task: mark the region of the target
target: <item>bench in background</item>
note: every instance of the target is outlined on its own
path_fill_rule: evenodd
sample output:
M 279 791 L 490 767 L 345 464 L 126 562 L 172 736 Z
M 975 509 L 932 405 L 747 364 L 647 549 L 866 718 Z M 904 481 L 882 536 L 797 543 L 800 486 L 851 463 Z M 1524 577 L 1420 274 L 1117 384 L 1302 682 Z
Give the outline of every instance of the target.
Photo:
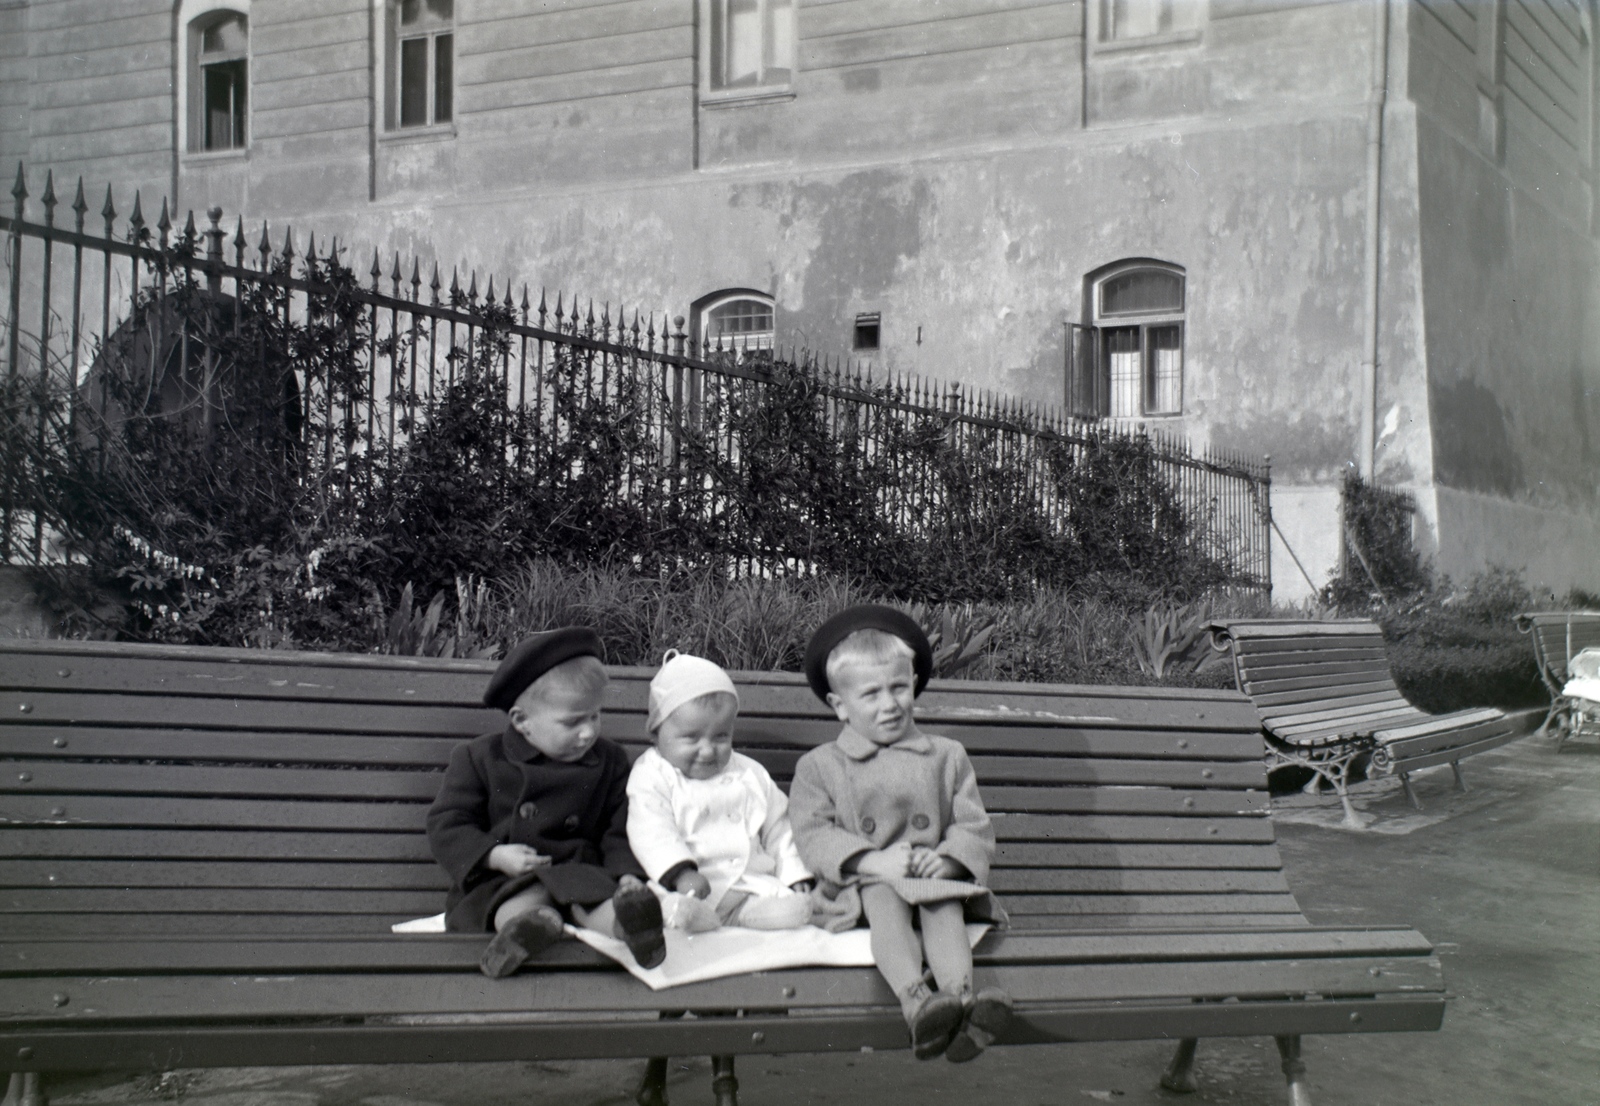
M 719 1103 L 735 1102 L 734 1054 L 906 1048 L 898 1004 L 872 968 L 818 968 L 747 975 L 655 993 L 577 942 L 562 942 L 512 979 L 488 983 L 476 971 L 483 935 L 391 935 L 390 924 L 441 910 L 446 880 L 428 854 L 422 822 L 453 744 L 504 721 L 478 704 L 490 663 L 61 642 L 0 643 L 0 1057 L 30 1106 L 44 1106 L 41 1073 L 237 1066 L 714 1055 Z M 936 681 L 918 704 L 924 726 L 966 743 L 1000 838 L 993 884 L 1015 923 L 976 948 L 979 982 L 1003 984 L 1019 1001 L 1005 1044 L 1164 1038 L 1182 1042 L 1163 1083 L 1191 1090 L 1195 1038 L 1274 1035 L 1296 1104 L 1307 1101 L 1298 1041 L 1303 1034 L 1436 1030 L 1445 1008 L 1440 965 L 1425 938 L 1410 929 L 1312 926 L 1290 892 L 1268 814 L 1258 716 L 1246 699 L 1232 692 Z M 838 724 L 795 675 L 742 672 L 738 744 L 786 783 L 803 751 L 836 735 Z M 614 669 L 606 731 L 635 750 L 644 746 L 647 669 Z M 721 1016 L 663 1019 L 666 1010 Z
M 1312 787 L 1326 780 L 1341 799 L 1347 825 L 1362 826 L 1345 790 L 1352 770 L 1361 765 L 1371 775 L 1397 773 L 1414 808 L 1423 808 L 1409 777 L 1412 771 L 1449 762 L 1460 790 L 1467 790 L 1458 761 L 1521 737 L 1521 730 L 1500 709 L 1478 708 L 1437 715 L 1420 710 L 1403 697 L 1391 674 L 1380 626 L 1367 620 L 1237 620 L 1212 624 L 1213 639 L 1219 648 L 1231 648 L 1237 683 L 1258 709 L 1268 736 L 1268 769 L 1295 765 L 1313 771 Z
M 1563 687 L 1571 677 L 1568 666 L 1573 658 L 1585 648 L 1600 647 L 1600 612 L 1566 611 L 1562 612 L 1529 612 L 1518 615 L 1515 621 L 1518 629 L 1530 635 L 1540 676 L 1551 696 L 1551 707 L 1537 731 L 1541 734 L 1554 729 L 1558 751 L 1567 738 L 1581 732 L 1585 719 L 1583 709 L 1563 693 Z

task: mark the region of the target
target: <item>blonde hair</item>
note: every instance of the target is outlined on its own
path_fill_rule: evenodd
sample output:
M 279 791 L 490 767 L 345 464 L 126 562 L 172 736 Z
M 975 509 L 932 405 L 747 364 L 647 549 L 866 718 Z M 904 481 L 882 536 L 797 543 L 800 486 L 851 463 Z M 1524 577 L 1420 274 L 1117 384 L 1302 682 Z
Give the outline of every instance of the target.
M 600 659 L 591 655 L 581 655 L 562 662 L 543 673 L 518 695 L 516 705 L 526 707 L 530 702 L 543 702 L 549 693 L 558 689 L 584 695 L 597 695 L 603 692 L 609 684 L 609 678 Z
M 844 638 L 830 651 L 825 666 L 825 673 L 830 687 L 835 684 L 837 676 L 848 666 L 858 664 L 879 664 L 901 659 L 914 663 L 916 650 L 902 638 L 886 631 L 874 628 L 864 628 L 853 632 Z

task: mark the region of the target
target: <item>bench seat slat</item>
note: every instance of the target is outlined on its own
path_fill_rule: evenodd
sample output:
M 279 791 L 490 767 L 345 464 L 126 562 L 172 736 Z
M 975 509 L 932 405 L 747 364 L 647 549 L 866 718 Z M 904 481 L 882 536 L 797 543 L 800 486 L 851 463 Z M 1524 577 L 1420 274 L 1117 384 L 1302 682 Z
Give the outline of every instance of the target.
M 1353 631 L 1348 629 L 1325 635 L 1312 635 L 1301 633 L 1269 638 L 1237 637 L 1235 647 L 1245 654 L 1285 655 L 1292 653 L 1314 651 L 1321 648 L 1346 649 L 1363 649 L 1376 647 L 1382 643 L 1382 633 L 1375 628 L 1371 631 Z
M 359 914 L 300 914 L 285 911 L 268 914 L 150 914 L 146 913 L 14 914 L 4 915 L 4 931 L 7 938 L 72 937 L 123 937 L 140 936 L 163 939 L 248 934 L 306 937 L 314 936 L 387 934 L 391 926 L 427 914 L 421 911 Z M 436 903 L 432 912 L 437 913 L 442 903 Z
M 1382 705 L 1396 705 L 1413 709 L 1393 684 L 1388 682 L 1381 684 L 1370 684 L 1342 687 L 1330 694 L 1308 695 L 1304 693 L 1287 693 L 1277 696 L 1263 696 L 1273 701 L 1262 704 L 1262 716 L 1275 723 L 1292 724 L 1304 718 L 1332 716 L 1342 712 L 1358 711 L 1364 708 Z
M 1454 761 L 1502 746 L 1518 739 L 1525 735 L 1513 726 L 1492 730 L 1489 736 L 1477 738 L 1467 742 L 1445 746 L 1426 753 L 1407 753 L 1397 759 L 1396 768 L 1408 772 Z
M 806 1008 L 885 1004 L 892 1001 L 887 985 L 874 973 L 846 969 L 804 969 L 732 977 L 674 988 L 669 999 L 643 988 L 623 972 L 527 972 L 488 985 L 463 973 L 409 977 L 395 974 L 287 976 L 257 975 L 23 978 L 10 981 L 0 997 L 0 1020 L 44 1025 L 83 1023 L 91 1009 L 95 1020 L 127 1022 L 189 1016 L 202 1009 L 208 1018 L 352 1017 L 390 1014 L 515 1013 L 536 1010 L 570 1013 L 659 1010 L 665 1004 L 691 1009 Z M 1437 991 L 1443 987 L 1438 959 L 1425 957 L 1283 959 L 1173 963 L 995 966 L 982 974 L 1023 1003 L 1072 996 L 1075 1001 L 1195 998 L 1334 996 Z M 69 996 L 65 1006 L 54 1001 L 58 993 Z
M 1282 871 L 1260 871 L 1140 869 L 1000 869 L 991 872 L 989 886 L 1003 896 L 1027 893 L 1050 892 L 1073 893 L 1100 892 L 1155 893 L 1199 893 L 1216 894 L 1242 892 L 1288 894 L 1290 889 Z
M 1487 726 L 1508 726 L 1503 712 L 1490 708 L 1486 709 L 1465 710 L 1448 714 L 1428 716 L 1427 720 L 1410 725 L 1383 729 L 1375 732 L 1375 737 L 1387 744 L 1402 744 L 1417 739 L 1430 739 L 1450 731 Z
M 40 973 L 87 975 L 278 971 L 441 971 L 476 970 L 484 936 L 446 934 L 369 937 L 333 936 L 310 940 L 255 938 L 195 938 L 185 942 L 121 939 L 13 941 L 0 949 L 0 975 Z M 997 932 L 987 935 L 973 951 L 976 964 L 1019 963 L 1157 962 L 1274 957 L 1430 956 L 1431 945 L 1412 929 L 1326 930 L 1313 927 L 1272 931 L 1213 933 L 1054 933 L 1042 930 Z M 538 965 L 582 965 L 619 971 L 612 962 L 577 941 L 563 941 L 540 955 Z
M 1299 908 L 1292 895 L 1286 893 L 1277 895 L 1244 893 L 1218 894 L 1137 894 L 1108 892 L 1103 894 L 1056 895 L 1013 893 L 1000 896 L 1002 903 L 1013 917 L 1024 915 L 1076 916 L 1109 914 L 1135 914 L 1143 916 L 1168 914 L 1247 913 L 1270 913 L 1299 914 Z

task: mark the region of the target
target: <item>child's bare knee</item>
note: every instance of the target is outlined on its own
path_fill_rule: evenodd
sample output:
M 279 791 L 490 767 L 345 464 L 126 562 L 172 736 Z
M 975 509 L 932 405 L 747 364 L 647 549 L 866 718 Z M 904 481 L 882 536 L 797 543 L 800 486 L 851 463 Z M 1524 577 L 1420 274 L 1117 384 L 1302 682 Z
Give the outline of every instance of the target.
M 541 907 L 553 905 L 548 891 L 541 885 L 535 885 L 512 896 L 500 904 L 495 913 L 494 926 L 496 931 L 503 929 L 513 918 Z

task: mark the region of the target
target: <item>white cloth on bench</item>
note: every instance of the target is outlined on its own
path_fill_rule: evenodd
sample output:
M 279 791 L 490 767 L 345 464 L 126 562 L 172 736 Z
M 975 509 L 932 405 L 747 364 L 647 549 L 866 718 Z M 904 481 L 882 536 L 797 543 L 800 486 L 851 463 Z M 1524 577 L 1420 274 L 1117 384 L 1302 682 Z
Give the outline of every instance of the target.
M 676 929 L 666 929 L 667 956 L 662 964 L 652 969 L 640 968 L 621 940 L 568 925 L 567 933 L 614 960 L 654 991 L 739 974 L 811 966 L 873 966 L 869 930 L 861 927 L 835 934 L 811 925 L 786 930 L 766 931 L 727 926 L 694 935 Z M 968 924 L 968 941 L 975 946 L 991 927 L 985 924 Z
M 664 963 L 653 969 L 640 968 L 622 941 L 568 924 L 567 933 L 619 963 L 635 977 L 654 990 L 746 973 L 811 966 L 873 966 L 869 929 L 858 928 L 835 933 L 810 925 L 787 930 L 765 931 L 728 926 L 693 935 L 673 928 L 666 931 L 667 953 Z M 394 933 L 445 933 L 444 914 L 392 924 Z M 975 947 L 991 927 L 985 924 L 967 924 L 968 941 Z

